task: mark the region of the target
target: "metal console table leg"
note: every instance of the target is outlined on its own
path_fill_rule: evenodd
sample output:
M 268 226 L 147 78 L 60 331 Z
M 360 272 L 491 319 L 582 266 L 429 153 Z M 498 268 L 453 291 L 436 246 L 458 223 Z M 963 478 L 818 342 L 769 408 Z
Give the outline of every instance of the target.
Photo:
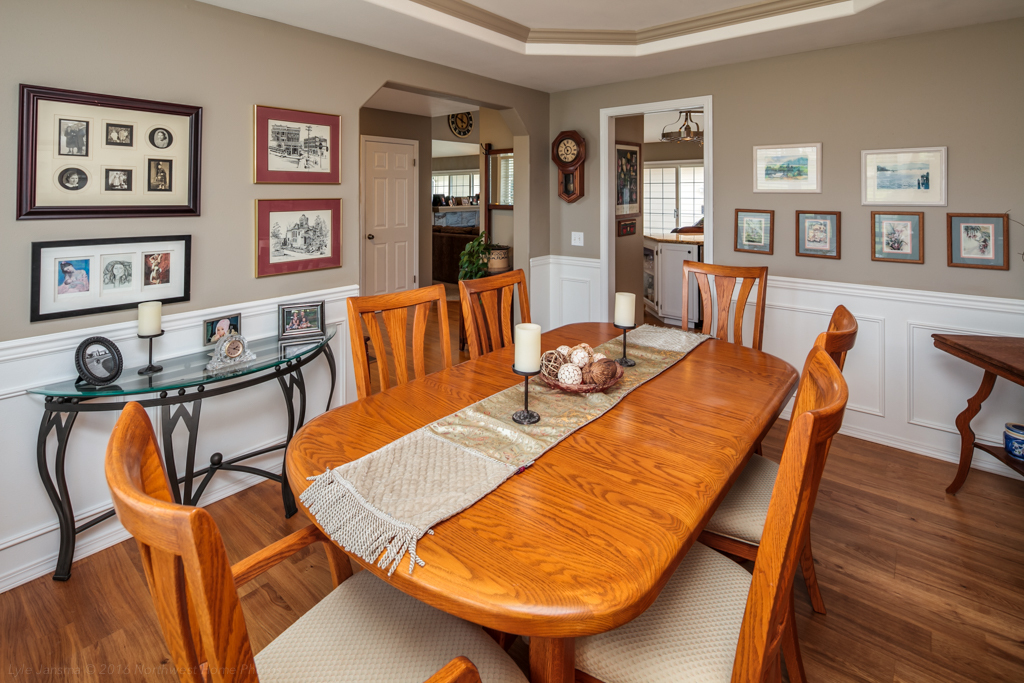
M 75 519 L 66 484 L 64 462 L 66 453 L 68 438 L 77 416 L 77 412 L 65 413 L 49 410 L 49 400 L 41 422 L 37 443 L 37 465 L 43 485 L 58 517 L 60 536 L 57 564 L 53 579 L 64 581 L 70 579 L 70 568 L 73 557 L 75 544 Z M 57 444 L 55 463 L 57 475 L 57 484 L 55 485 L 49 469 L 46 448 L 49 432 L 56 430 Z

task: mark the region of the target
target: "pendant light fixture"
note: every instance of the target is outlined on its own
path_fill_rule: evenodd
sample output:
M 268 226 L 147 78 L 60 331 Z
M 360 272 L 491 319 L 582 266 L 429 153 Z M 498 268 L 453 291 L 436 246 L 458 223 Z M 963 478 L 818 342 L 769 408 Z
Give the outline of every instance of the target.
M 704 136 L 699 124 L 691 118 L 691 111 L 680 111 L 679 116 L 676 121 L 664 127 L 661 136 L 661 141 L 666 142 L 695 142 L 703 146 Z

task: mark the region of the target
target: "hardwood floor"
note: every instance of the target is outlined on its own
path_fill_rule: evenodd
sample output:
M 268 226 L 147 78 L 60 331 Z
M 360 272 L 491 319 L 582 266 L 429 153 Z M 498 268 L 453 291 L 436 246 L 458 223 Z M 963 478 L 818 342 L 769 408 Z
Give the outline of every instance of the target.
M 798 627 L 809 681 L 875 681 L 898 682 L 1024 681 L 1024 483 L 975 469 L 957 497 L 943 493 L 956 471 L 955 465 L 840 435 L 833 442 L 812 522 L 814 554 L 828 615 L 813 614 L 802 581 L 796 581 Z M 176 681 L 155 616 L 133 539 L 75 562 L 72 580 L 62 583 L 43 577 L 0 595 L 0 681 Z M 331 589 L 324 552 L 314 546 L 242 588 L 242 602 L 254 648 L 261 649 Z M 303 515 L 285 521 L 276 484 L 267 481 L 207 507 L 221 528 L 232 562 L 305 525 Z M 778 423 L 763 443 L 766 456 L 779 457 L 787 424 Z M 525 649 L 520 639 L 511 652 L 522 659 Z M 457 316 L 451 327 L 457 353 Z

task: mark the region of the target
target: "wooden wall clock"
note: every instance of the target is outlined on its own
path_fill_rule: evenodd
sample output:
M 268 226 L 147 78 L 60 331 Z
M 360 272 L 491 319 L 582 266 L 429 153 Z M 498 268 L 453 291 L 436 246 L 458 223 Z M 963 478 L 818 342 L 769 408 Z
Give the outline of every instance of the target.
M 584 164 L 586 156 L 585 139 L 577 131 L 563 131 L 557 135 L 552 144 L 552 158 L 558 169 L 556 177 L 556 184 L 558 196 L 568 203 L 574 203 L 583 197 L 585 192 L 584 181 Z

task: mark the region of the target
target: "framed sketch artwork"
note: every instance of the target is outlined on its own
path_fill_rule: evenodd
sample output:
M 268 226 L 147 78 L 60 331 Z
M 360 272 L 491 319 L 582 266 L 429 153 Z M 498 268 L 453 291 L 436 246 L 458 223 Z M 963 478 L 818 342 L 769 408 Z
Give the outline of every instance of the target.
M 862 151 L 862 205 L 907 206 L 943 206 L 947 205 L 946 192 L 947 147 L 933 147 L 929 148 L 917 148 Z
M 200 208 L 201 107 L 25 85 L 20 86 L 18 194 L 17 219 L 144 217 L 155 216 L 199 216 Z
M 760 210 L 736 209 L 735 216 L 735 236 L 734 251 L 741 251 L 759 253 L 767 255 L 773 254 L 774 244 L 774 210 Z
M 255 105 L 254 145 L 254 183 L 340 184 L 340 116 L 276 108 Z
M 616 142 L 615 146 L 616 176 L 615 214 L 618 217 L 639 217 L 640 213 L 642 184 L 641 175 L 641 148 L 637 144 Z
M 924 212 L 893 213 L 892 212 L 871 212 L 872 230 L 872 260 L 920 264 L 924 264 Z
M 1009 218 L 1007 214 L 964 214 L 948 213 L 947 218 L 947 266 L 954 267 L 976 268 L 998 270 L 1009 270 Z
M 791 145 L 757 146 L 753 147 L 754 161 L 754 179 L 753 192 L 758 193 L 822 193 L 822 174 L 821 165 L 822 143 L 808 143 Z
M 191 258 L 191 235 L 74 240 L 32 243 L 31 304 L 30 320 L 34 322 L 132 308 L 145 301 L 180 302 L 190 300 Z
M 256 200 L 256 230 L 257 234 L 256 277 L 261 277 L 341 267 L 341 199 L 301 199 L 297 200 Z
M 796 211 L 796 256 L 801 256 L 836 259 L 841 259 L 841 212 L 817 211 Z

